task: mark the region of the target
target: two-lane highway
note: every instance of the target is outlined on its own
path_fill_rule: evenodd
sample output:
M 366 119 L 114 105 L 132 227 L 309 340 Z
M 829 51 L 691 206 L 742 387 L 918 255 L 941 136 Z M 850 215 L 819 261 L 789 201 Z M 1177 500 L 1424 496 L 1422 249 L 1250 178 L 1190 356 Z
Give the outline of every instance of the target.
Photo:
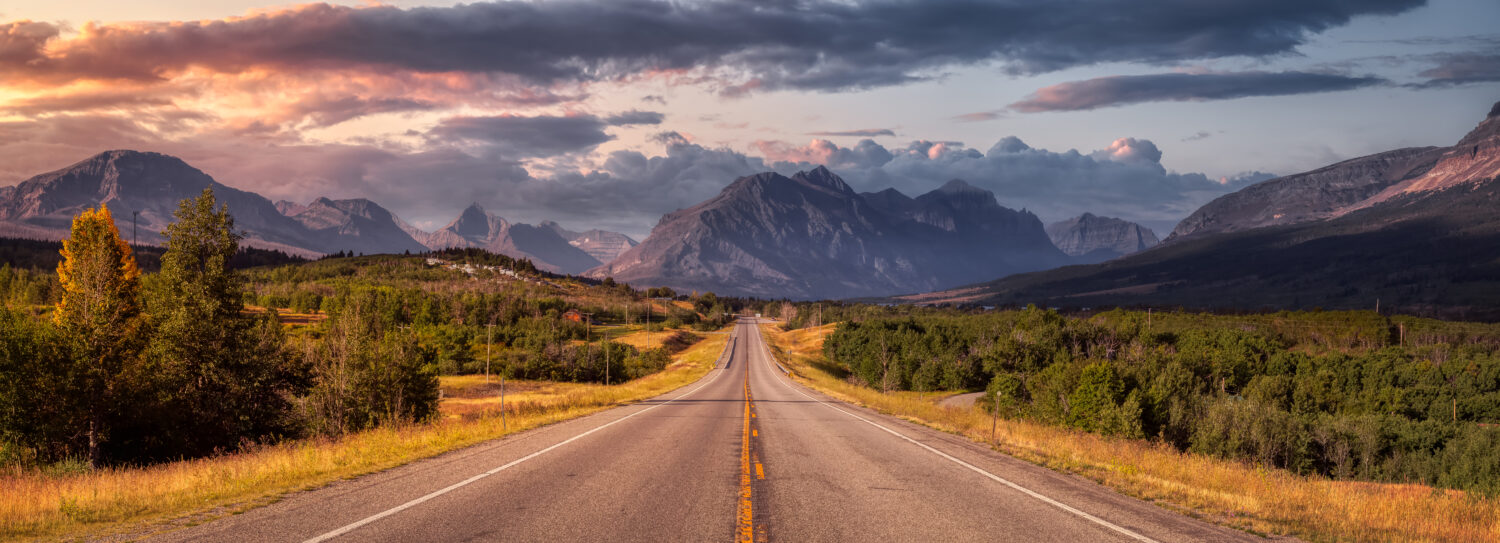
M 1118 494 L 1087 481 L 1020 462 L 969 441 L 838 402 L 792 382 L 778 371 L 753 322 L 737 324 L 728 362 L 698 382 L 658 398 L 520 434 L 357 479 L 293 495 L 270 506 L 162 535 L 161 541 L 207 541 L 874 541 L 1161 541 L 1256 540 L 1253 536 L 1209 525 Z

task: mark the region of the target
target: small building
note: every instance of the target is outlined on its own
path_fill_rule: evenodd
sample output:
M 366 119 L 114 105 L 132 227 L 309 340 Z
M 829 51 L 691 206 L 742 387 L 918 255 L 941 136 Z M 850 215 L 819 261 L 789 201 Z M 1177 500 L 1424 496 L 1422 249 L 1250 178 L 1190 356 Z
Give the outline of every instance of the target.
M 569 321 L 583 323 L 598 324 L 598 323 L 584 314 L 581 313 L 575 309 L 570 309 L 562 314 L 562 318 Z

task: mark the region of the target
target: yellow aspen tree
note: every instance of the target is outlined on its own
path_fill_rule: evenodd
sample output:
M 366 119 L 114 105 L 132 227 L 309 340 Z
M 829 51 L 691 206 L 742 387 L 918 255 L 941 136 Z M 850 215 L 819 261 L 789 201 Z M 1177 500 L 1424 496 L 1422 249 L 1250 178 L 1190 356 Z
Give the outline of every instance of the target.
M 78 406 L 75 423 L 84 428 L 90 464 L 97 467 L 102 460 L 101 445 L 107 437 L 106 414 L 121 391 L 123 366 L 137 353 L 140 343 L 140 273 L 129 245 L 121 237 L 106 205 L 94 209 L 87 209 L 74 218 L 69 238 L 63 241 L 62 260 L 57 269 L 62 294 L 55 308 L 53 318 L 71 342 L 74 354 L 70 380 L 77 393 Z

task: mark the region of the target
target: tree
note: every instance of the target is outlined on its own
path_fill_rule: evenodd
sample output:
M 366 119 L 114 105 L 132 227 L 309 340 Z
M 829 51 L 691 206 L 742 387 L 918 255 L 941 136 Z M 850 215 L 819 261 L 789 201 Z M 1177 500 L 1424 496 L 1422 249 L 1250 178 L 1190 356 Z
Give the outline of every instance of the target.
M 87 209 L 74 218 L 69 238 L 63 241 L 62 260 L 57 269 L 62 295 L 55 307 L 54 320 L 63 331 L 73 350 L 71 376 L 67 381 L 77 387 L 75 401 L 83 402 L 80 410 L 90 465 L 97 467 L 103 459 L 101 446 L 108 437 L 107 416 L 118 397 L 127 388 L 122 381 L 123 369 L 139 352 L 142 320 L 140 316 L 140 274 L 131 249 L 120 236 L 108 207 L 102 204 L 98 209 Z
M 183 201 L 166 231 L 167 245 L 160 273 L 151 284 L 150 313 L 157 328 L 147 352 L 154 387 L 139 400 L 140 409 L 154 416 L 137 418 L 140 426 L 130 452 L 133 456 L 156 457 L 205 454 L 236 447 L 246 440 L 254 441 L 283 435 L 293 429 L 289 397 L 306 388 L 307 373 L 287 351 L 275 316 L 260 320 L 244 313 L 244 280 L 229 265 L 241 241 L 227 207 L 217 206 L 212 190 L 207 188 L 198 198 Z

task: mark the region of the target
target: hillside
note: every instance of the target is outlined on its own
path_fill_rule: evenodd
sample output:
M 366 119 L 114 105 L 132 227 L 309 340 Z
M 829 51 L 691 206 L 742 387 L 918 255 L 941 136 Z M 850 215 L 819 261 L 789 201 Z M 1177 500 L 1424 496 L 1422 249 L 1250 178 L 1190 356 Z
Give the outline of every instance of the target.
M 1135 306 L 1254 309 L 1373 309 L 1378 302 L 1382 309 L 1413 314 L 1483 320 L 1500 320 L 1500 260 L 1474 257 L 1500 253 L 1500 183 L 1493 179 L 1472 185 L 1456 187 L 1429 194 L 1408 195 L 1331 220 L 1256 229 L 1184 240 L 1103 264 L 1068 267 L 1044 272 L 1018 275 L 962 289 L 898 298 L 910 302 L 955 302 L 988 305 L 1033 304 L 1066 307 Z

